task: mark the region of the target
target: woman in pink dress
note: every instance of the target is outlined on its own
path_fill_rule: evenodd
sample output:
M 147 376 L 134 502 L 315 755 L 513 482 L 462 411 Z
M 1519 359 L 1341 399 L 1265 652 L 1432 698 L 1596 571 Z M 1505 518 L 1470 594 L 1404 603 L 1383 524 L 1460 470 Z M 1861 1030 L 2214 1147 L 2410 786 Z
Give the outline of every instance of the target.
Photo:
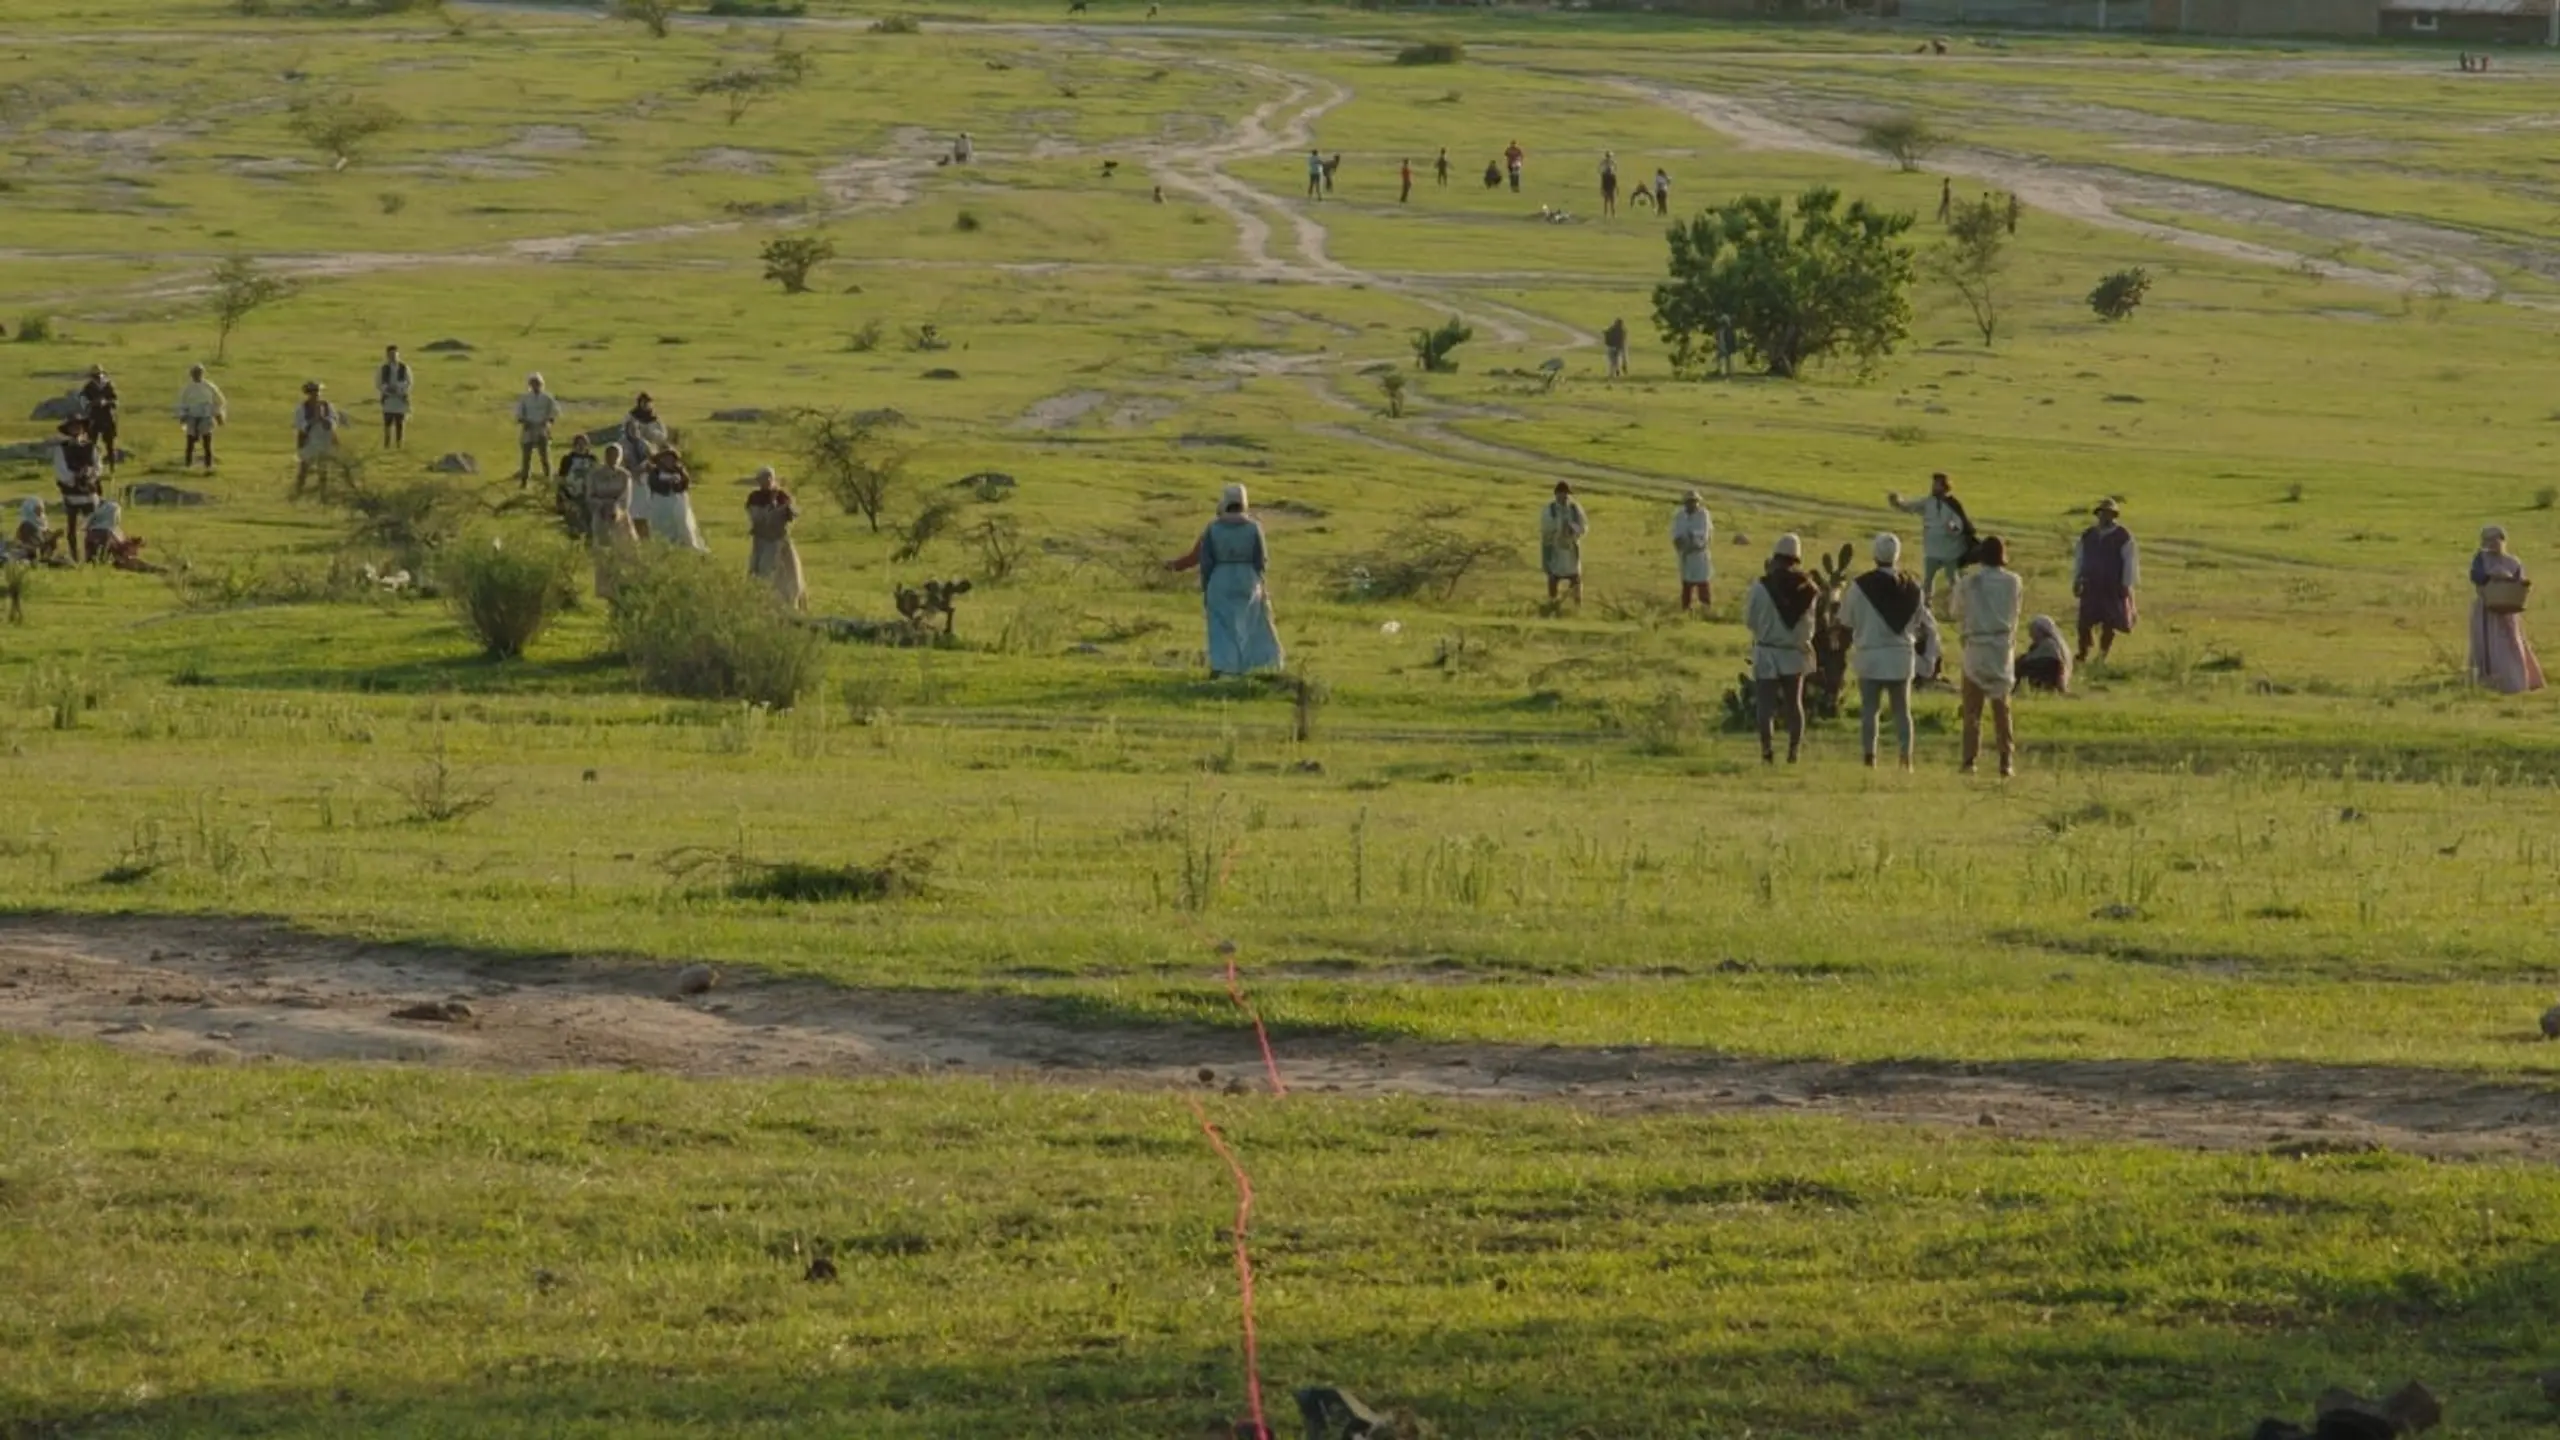
M 2524 580 L 2524 566 L 2506 550 L 2507 536 L 2503 528 L 2494 525 L 2483 529 L 2480 549 L 2472 562 L 2470 577 L 2476 591 L 2470 619 L 2469 672 L 2475 682 L 2509 695 L 2543 689 L 2545 677 L 2525 634 L 2520 610 L 2491 610 L 2483 589 L 2492 580 Z

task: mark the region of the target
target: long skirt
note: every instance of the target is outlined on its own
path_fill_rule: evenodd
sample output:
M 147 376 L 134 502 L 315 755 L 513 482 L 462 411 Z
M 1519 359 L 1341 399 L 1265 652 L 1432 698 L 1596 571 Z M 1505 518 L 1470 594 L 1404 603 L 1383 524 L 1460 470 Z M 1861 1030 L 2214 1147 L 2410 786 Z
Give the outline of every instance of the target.
M 802 565 L 794 541 L 787 535 L 776 538 L 758 538 L 753 541 L 750 558 L 750 575 L 767 580 L 783 603 L 796 611 L 803 607 L 806 592 Z
M 701 536 L 687 492 L 679 491 L 662 495 L 643 489 L 637 517 L 647 523 L 650 537 L 653 541 L 684 546 L 705 553 L 708 548 Z
M 1680 577 L 1683 584 L 1696 585 L 1713 583 L 1713 557 L 1704 550 L 1679 553 Z
M 1284 658 L 1262 577 L 1247 565 L 1220 566 L 1203 585 L 1208 667 L 1215 675 L 1238 675 L 1282 666 Z
M 617 597 L 619 576 L 623 567 L 637 551 L 638 540 L 628 512 L 617 507 L 592 514 L 590 518 L 590 550 L 593 561 L 596 593 L 600 599 L 611 601 Z
M 2121 633 L 2131 633 L 2136 627 L 2137 614 L 2133 594 L 2129 589 L 2091 585 L 2085 588 L 2079 600 L 2078 619 L 2081 627 L 2105 627 Z
M 1543 543 L 1542 548 L 1542 564 L 1546 576 L 1557 579 L 1579 579 L 1582 569 L 1580 544 L 1576 543 Z
M 2544 689 L 2545 677 L 2523 628 L 2521 614 L 2493 614 L 2476 598 L 2470 620 L 2469 671 L 2476 682 L 2508 695 Z

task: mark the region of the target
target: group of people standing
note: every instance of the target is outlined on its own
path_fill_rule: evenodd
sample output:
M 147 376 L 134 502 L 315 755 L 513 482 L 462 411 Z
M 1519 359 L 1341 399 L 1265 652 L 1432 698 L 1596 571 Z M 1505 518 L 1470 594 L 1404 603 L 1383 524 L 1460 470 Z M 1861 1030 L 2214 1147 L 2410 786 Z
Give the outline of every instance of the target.
M 1508 189 L 1514 195 L 1523 191 L 1528 153 L 1515 138 L 1496 157 L 1486 161 L 1481 180 L 1486 190 Z M 1305 158 L 1306 199 L 1321 201 L 1334 193 L 1343 158 L 1339 151 L 1327 158 L 1318 148 L 1310 148 Z M 1649 204 L 1661 215 L 1668 217 L 1672 181 L 1666 169 L 1657 167 L 1649 181 L 1640 174 L 1633 181 L 1632 194 L 1639 207 Z M 1603 151 L 1598 170 L 1602 214 L 1610 218 L 1618 214 L 1623 179 L 1614 151 Z M 1400 160 L 1396 169 L 1399 203 L 1410 203 L 1416 186 L 1416 170 L 1410 156 Z M 1436 188 L 1445 188 L 1451 183 L 1452 163 L 1447 148 L 1439 148 L 1431 167 Z

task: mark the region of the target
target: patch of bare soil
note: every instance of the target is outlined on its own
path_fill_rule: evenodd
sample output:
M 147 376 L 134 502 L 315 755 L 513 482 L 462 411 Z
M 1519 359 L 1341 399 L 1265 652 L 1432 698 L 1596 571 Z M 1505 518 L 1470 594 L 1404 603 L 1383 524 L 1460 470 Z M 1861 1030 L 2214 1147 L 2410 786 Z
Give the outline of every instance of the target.
M 1230 1029 L 1065 1025 L 1037 998 L 871 989 L 733 976 L 705 991 L 688 967 L 594 958 L 512 959 L 421 947 L 379 947 L 303 935 L 254 921 L 66 919 L 0 921 L 0 1030 L 102 1040 L 129 1050 L 206 1061 L 386 1061 L 508 1071 L 634 1069 L 700 1077 L 964 1073 L 1153 1089 L 1260 1083 L 1252 1036 Z M 1334 1034 L 1285 1034 L 1276 1041 L 1283 1073 L 1294 1090 L 1359 1095 L 1416 1094 L 1470 1101 L 1545 1100 L 1621 1112 L 1793 1112 L 1935 1127 L 1994 1128 L 2009 1135 L 2303 1154 L 2388 1149 L 2435 1157 L 2560 1157 L 2560 1090 L 2517 1080 L 2388 1068 L 2160 1061 L 1868 1062 L 1768 1061 L 1668 1049 L 1387 1043 Z

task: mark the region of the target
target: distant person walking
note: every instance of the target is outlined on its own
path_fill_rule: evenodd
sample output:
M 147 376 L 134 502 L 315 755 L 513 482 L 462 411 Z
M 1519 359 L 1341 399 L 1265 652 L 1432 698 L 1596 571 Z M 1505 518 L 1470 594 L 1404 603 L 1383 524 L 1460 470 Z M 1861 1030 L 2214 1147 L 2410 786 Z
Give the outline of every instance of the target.
M 1942 178 L 1942 188 L 1935 218 L 1939 224 L 1946 225 L 1951 221 L 1953 200 L 1952 193 L 1952 178 Z
M 1267 587 L 1268 550 L 1262 526 L 1250 515 L 1248 490 L 1241 484 L 1230 484 L 1222 491 L 1219 514 L 1206 527 L 1191 552 L 1168 564 L 1174 570 L 1199 570 L 1206 636 L 1206 659 L 1212 676 L 1241 676 L 1255 671 L 1281 668 L 1285 656 L 1274 626 Z
M 529 483 L 533 466 L 538 456 L 544 478 L 549 479 L 553 473 L 550 448 L 554 427 L 561 414 L 560 404 L 547 390 L 544 377 L 538 372 L 527 376 L 526 390 L 515 402 L 513 414 L 519 428 L 520 464 L 515 479 L 521 489 Z
M 1671 181 L 1666 169 L 1658 168 L 1653 179 L 1653 190 L 1656 209 L 1665 218 L 1669 217 L 1669 201 L 1671 186 Z
M 745 502 L 751 537 L 750 575 L 765 580 L 785 606 L 796 612 L 805 607 L 805 581 L 801 562 L 791 530 L 798 517 L 793 497 L 779 485 L 775 470 L 769 466 L 759 468 L 754 488 Z
M 2140 570 L 2138 545 L 2133 534 L 2118 523 L 2119 511 L 2115 500 L 2103 499 L 2092 509 L 2097 523 L 2082 533 L 2075 549 L 2073 568 L 2073 592 L 2079 599 L 2077 661 L 2087 663 L 2094 634 L 2101 659 L 2107 657 L 2118 635 L 2134 630 L 2137 618 L 2136 595 Z
M 1962 503 L 1956 496 L 1951 477 L 1943 471 L 1932 475 L 1930 495 L 1908 500 L 1898 492 L 1888 492 L 1891 507 L 1920 517 L 1923 540 L 1924 570 L 1922 581 L 1924 598 L 1935 600 L 1938 579 L 1943 573 L 1951 590 L 1960 579 L 1977 534 Z
M 1680 605 L 1685 613 L 1694 602 L 1700 609 L 1711 609 L 1713 572 L 1712 544 L 1715 530 L 1711 513 L 1703 506 L 1701 493 L 1693 488 L 1686 491 L 1681 504 L 1674 511 L 1670 526 L 1670 539 L 1677 558 L 1681 582 Z
M 1872 769 L 1877 763 L 1880 713 L 1888 704 L 1892 711 L 1902 768 L 1907 772 L 1914 764 L 1914 729 L 1910 707 L 1911 688 L 1917 671 L 1915 620 L 1926 611 L 1921 587 L 1898 569 L 1902 541 L 1886 532 L 1873 540 L 1874 569 L 1853 580 L 1843 601 L 1842 616 L 1851 638 L 1850 668 L 1860 687 L 1860 730 L 1863 764 Z
M 1752 672 L 1757 730 L 1764 764 L 1775 764 L 1774 737 L 1776 726 L 1783 720 L 1788 736 L 1787 763 L 1798 763 L 1805 725 L 1804 683 L 1813 666 L 1814 609 L 1819 589 L 1801 570 L 1801 541 L 1792 533 L 1779 536 L 1760 580 L 1750 588 L 1745 609 L 1745 624 L 1752 642 Z
M 1525 150 L 1513 139 L 1502 153 L 1510 190 L 1515 194 L 1521 192 L 1525 163 Z
M 637 534 L 632 512 L 635 495 L 633 474 L 625 467 L 623 449 L 619 443 L 607 443 L 585 477 L 585 498 L 588 506 L 587 535 L 593 560 L 595 589 L 599 598 L 610 601 L 617 597 L 619 575 L 624 566 L 637 552 Z
M 402 358 L 397 345 L 386 347 L 385 358 L 377 369 L 375 384 L 382 420 L 382 449 L 397 449 L 405 445 L 405 421 L 410 413 L 414 381 L 413 371 Z
M 117 444 L 120 432 L 120 397 L 117 387 L 102 366 L 92 365 L 79 393 L 91 438 L 98 442 L 101 465 L 110 473 L 114 470 L 118 455 Z
M 1735 362 L 1738 351 L 1738 337 L 1730 314 L 1718 317 L 1715 335 L 1715 354 L 1719 378 L 1732 379 L 1735 372 Z
M 190 367 L 188 380 L 179 393 L 175 409 L 186 442 L 182 469 L 194 462 L 200 446 L 204 468 L 209 474 L 215 466 L 214 443 L 216 429 L 227 421 L 227 401 L 220 388 L 208 379 L 205 365 L 198 364 Z
M 1322 178 L 1324 191 L 1328 196 L 1335 191 L 1338 171 L 1344 158 L 1340 152 L 1336 152 L 1332 157 L 1322 163 Z
M 2006 197 L 2006 211 L 2005 216 L 2007 233 L 2014 236 L 2017 232 L 2022 212 L 2022 204 L 2016 192 L 2009 192 Z
M 1551 502 L 1542 510 L 1540 527 L 1542 567 L 1547 578 L 1547 597 L 1552 603 L 1569 587 L 1572 600 L 1578 606 L 1582 598 L 1581 573 L 1581 547 L 1588 530 L 1588 515 L 1575 499 L 1569 482 L 1557 481 Z
M 1613 320 L 1603 333 L 1608 379 L 1622 378 L 1628 374 L 1628 353 L 1629 335 L 1624 319 L 1620 317 Z
M 325 396 L 325 387 L 316 380 L 303 384 L 303 400 L 297 405 L 293 419 L 297 461 L 295 488 L 298 493 L 310 481 L 315 471 L 335 457 L 337 434 L 345 418 Z
M 1326 165 L 1319 151 L 1311 148 L 1307 156 L 1307 198 L 1318 201 L 1322 199 L 1326 183 Z
M 1450 184 L 1451 166 L 1447 149 L 1441 146 L 1438 151 L 1434 166 L 1437 187 L 1445 188 Z
M 2023 583 L 2007 566 L 2007 546 L 1999 536 L 1982 538 L 1975 567 L 1955 586 L 1956 618 L 1962 640 L 1962 770 L 1973 774 L 1979 758 L 1983 711 L 1991 710 L 2001 776 L 2008 779 L 2014 772 L 2015 739 L 2011 698 L 2016 685 L 2015 638 L 2021 610 Z
M 1613 151 L 1604 151 L 1600 169 L 1600 188 L 1604 218 L 1617 215 L 1619 180 L 1617 165 Z
M 2469 628 L 2468 669 L 2473 682 L 2508 695 L 2544 689 L 2545 677 L 2523 629 L 2522 614 L 2526 596 L 2526 569 L 2508 550 L 2508 537 L 2502 527 L 2492 525 L 2482 530 L 2481 543 L 2469 570 L 2475 593 Z
M 60 440 L 54 445 L 54 465 L 57 487 L 65 517 L 63 541 L 70 560 L 80 560 L 79 546 L 90 518 L 100 501 L 103 487 L 100 448 L 84 416 L 72 415 L 59 425 Z
M 1409 203 L 1414 184 L 1413 170 L 1409 158 L 1400 162 L 1400 188 L 1399 203 Z

